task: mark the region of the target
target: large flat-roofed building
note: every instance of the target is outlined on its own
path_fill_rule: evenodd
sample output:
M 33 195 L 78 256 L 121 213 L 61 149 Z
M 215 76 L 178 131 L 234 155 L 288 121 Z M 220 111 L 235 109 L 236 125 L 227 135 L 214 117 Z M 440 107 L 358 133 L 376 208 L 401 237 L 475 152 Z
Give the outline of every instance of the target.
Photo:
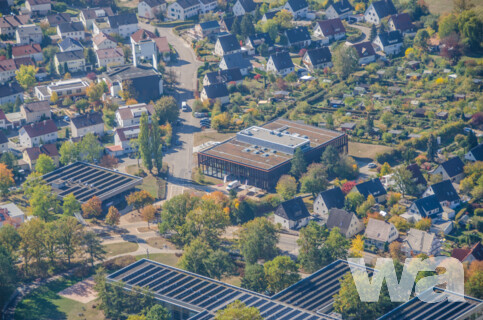
M 241 131 L 234 137 L 198 153 L 198 166 L 204 174 L 222 179 L 227 175 L 231 175 L 245 183 L 266 189 L 270 189 L 275 186 L 280 176 L 290 171 L 292 157 L 297 148 L 301 148 L 308 163 L 320 161 L 323 152 L 327 146 L 331 145 L 341 152 L 348 152 L 348 138 L 346 134 L 278 118 L 260 127 L 251 127 Z
M 142 184 L 142 178 L 126 174 L 83 162 L 77 162 L 58 169 L 43 176 L 43 179 L 61 199 L 72 192 L 77 199 L 81 204 L 96 196 L 102 201 L 104 209 L 117 204 L 124 202 L 125 196 L 133 190 L 135 186 Z

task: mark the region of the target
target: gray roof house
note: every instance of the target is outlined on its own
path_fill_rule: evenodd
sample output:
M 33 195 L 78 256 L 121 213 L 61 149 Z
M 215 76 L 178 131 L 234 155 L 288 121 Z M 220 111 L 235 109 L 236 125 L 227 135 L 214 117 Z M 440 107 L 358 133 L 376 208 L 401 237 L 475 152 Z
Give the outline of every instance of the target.
M 266 67 L 268 72 L 273 72 L 278 74 L 279 75 L 284 76 L 294 71 L 294 65 L 290 56 L 288 52 L 280 52 L 270 55 L 270 56 Z
M 234 34 L 227 34 L 229 35 L 219 36 L 215 44 L 214 53 L 214 54 L 221 57 L 225 55 L 234 53 L 241 52 L 241 47 L 239 42 Z
M 305 205 L 301 197 L 297 197 L 290 200 L 282 202 L 277 208 L 274 213 L 275 217 L 274 218 L 275 223 L 280 223 L 284 228 L 289 229 L 299 229 L 307 225 L 309 221 L 310 214 Z
M 458 157 L 454 157 L 440 164 L 431 174 L 440 174 L 444 181 L 448 179 L 455 183 L 459 183 L 464 177 L 464 164 L 462 160 Z
M 401 249 L 408 257 L 416 255 L 423 253 L 429 256 L 433 255 L 438 255 L 441 250 L 441 242 L 439 238 L 436 234 L 412 228 L 408 232 L 406 240 L 405 238 Z
M 370 218 L 366 227 L 364 235 L 366 239 L 366 244 L 373 245 L 380 250 L 385 250 L 387 244 L 389 244 L 394 241 L 399 237 L 399 233 L 395 226 L 391 223 L 383 220 L 374 219 Z
M 343 209 L 345 202 L 345 197 L 342 191 L 339 187 L 334 187 L 336 188 L 329 189 L 319 193 L 314 201 L 313 207 L 314 213 L 323 216 L 327 216 L 330 209 L 334 208 Z
M 375 178 L 355 185 L 351 192 L 356 191 L 360 193 L 364 196 L 365 200 L 370 195 L 372 195 L 375 199 L 377 203 L 385 202 L 387 193 L 383 185 L 380 180 L 381 179 Z
M 432 185 L 427 188 L 423 195 L 423 196 L 434 195 L 438 198 L 438 200 L 443 207 L 445 206 L 453 209 L 461 203 L 461 199 L 450 180 L 444 180 L 440 182 Z
M 329 212 L 328 218 L 326 224 L 327 228 L 331 230 L 336 227 L 340 229 L 341 234 L 345 236 L 346 238 L 350 238 L 364 230 L 364 225 L 362 221 L 358 219 L 354 213 L 341 209 L 335 208 L 331 208 Z
M 222 70 L 232 69 L 235 68 L 239 68 L 242 75 L 244 76 L 248 75 L 249 71 L 253 68 L 249 60 L 243 57 L 243 55 L 239 52 L 230 54 L 223 56 L 221 62 L 220 60 L 219 68 Z
M 465 155 L 465 159 L 472 162 L 479 161 L 483 161 L 483 143 L 473 148 Z

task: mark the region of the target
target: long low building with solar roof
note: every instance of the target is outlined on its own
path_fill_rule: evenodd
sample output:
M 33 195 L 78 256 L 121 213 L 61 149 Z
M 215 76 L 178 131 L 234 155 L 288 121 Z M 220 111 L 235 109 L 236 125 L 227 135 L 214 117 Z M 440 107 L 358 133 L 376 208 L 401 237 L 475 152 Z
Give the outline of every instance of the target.
M 112 170 L 84 162 L 76 162 L 69 165 L 62 167 L 43 176 L 42 178 L 61 199 L 67 195 L 72 193 L 81 204 L 96 196 L 102 201 L 104 208 L 123 202 L 126 195 L 132 191 L 136 186 L 142 184 L 143 179 L 138 177 Z
M 299 147 L 304 153 L 305 159 L 309 162 L 319 162 L 324 149 L 330 145 L 336 148 L 340 153 L 348 151 L 348 138 L 346 134 L 296 122 L 281 118 L 278 118 L 259 127 L 253 126 L 238 132 L 236 136 L 202 151 L 198 152 L 198 166 L 205 175 L 212 176 L 222 179 L 229 174 L 244 183 L 271 190 L 277 182 L 280 176 L 289 172 L 294 152 Z

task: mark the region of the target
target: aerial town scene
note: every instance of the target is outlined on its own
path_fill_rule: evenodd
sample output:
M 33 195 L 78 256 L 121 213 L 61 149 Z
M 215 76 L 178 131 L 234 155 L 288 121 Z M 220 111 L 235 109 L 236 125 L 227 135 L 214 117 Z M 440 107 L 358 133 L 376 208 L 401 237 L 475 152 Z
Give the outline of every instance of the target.
M 0 0 L 0 320 L 482 320 L 483 312 L 483 0 Z

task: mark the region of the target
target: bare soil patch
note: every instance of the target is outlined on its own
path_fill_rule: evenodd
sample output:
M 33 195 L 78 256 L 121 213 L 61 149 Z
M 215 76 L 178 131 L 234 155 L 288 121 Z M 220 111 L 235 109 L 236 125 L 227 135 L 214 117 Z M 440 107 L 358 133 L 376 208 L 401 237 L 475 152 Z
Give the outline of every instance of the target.
M 94 289 L 95 283 L 93 277 L 87 279 L 79 282 L 70 287 L 69 287 L 57 293 L 61 296 L 69 299 L 83 303 L 89 303 L 97 298 L 97 293 Z

